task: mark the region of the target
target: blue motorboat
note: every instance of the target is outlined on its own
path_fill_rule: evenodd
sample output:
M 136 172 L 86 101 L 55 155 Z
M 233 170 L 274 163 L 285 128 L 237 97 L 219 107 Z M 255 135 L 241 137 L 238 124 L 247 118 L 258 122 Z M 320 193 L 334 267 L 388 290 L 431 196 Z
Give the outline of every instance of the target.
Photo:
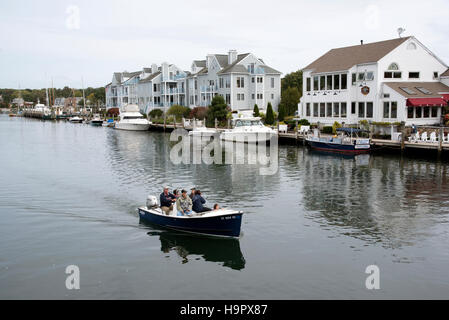
M 318 136 L 308 137 L 306 140 L 312 149 L 321 151 L 342 153 L 349 154 L 357 154 L 368 153 L 371 148 L 370 139 L 364 138 L 359 138 L 358 134 L 366 131 L 354 128 L 338 128 L 337 130 L 338 136 L 330 137 L 316 137 Z
M 142 221 L 147 222 L 166 228 L 185 232 L 194 233 L 212 236 L 231 237 L 237 238 L 240 236 L 242 219 L 243 212 L 230 209 L 222 209 L 199 213 L 193 212 L 192 216 L 177 216 L 176 210 L 174 210 L 168 214 L 164 213 L 157 203 L 157 198 L 153 196 L 150 196 L 147 201 L 147 206 L 138 208 L 139 216 Z

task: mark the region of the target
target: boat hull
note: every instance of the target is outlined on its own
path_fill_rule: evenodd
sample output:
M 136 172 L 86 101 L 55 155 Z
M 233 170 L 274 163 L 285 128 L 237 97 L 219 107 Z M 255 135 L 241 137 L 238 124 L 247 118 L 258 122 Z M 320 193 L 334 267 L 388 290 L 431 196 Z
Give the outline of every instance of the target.
M 276 134 L 272 133 L 248 132 L 241 132 L 235 133 L 237 132 L 224 131 L 220 136 L 221 140 L 223 141 L 244 142 L 248 143 L 249 142 L 263 142 L 270 141 L 272 136 Z
M 141 221 L 151 223 L 163 227 L 180 231 L 213 236 L 230 237 L 240 237 L 242 217 L 243 213 L 239 212 L 224 215 L 207 217 L 194 217 L 190 218 L 171 216 L 166 216 L 154 213 L 145 208 L 138 208 Z
M 114 128 L 119 130 L 138 131 L 148 131 L 150 126 L 150 124 L 141 124 L 123 123 L 117 122 L 114 127 Z
M 330 152 L 348 154 L 360 154 L 369 153 L 370 151 L 370 146 L 346 144 L 336 144 L 324 142 L 315 141 L 307 140 L 309 144 L 312 149 L 326 152 Z
M 92 121 L 89 123 L 93 126 L 102 126 L 103 122 L 104 121 Z

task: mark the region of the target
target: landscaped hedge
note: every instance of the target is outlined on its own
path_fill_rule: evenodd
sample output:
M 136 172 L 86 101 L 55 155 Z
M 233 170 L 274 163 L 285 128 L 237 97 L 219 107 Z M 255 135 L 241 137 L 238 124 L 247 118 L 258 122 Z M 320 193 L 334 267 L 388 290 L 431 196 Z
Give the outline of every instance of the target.
M 324 126 L 322 132 L 326 134 L 332 134 L 333 132 L 333 127 L 331 126 Z

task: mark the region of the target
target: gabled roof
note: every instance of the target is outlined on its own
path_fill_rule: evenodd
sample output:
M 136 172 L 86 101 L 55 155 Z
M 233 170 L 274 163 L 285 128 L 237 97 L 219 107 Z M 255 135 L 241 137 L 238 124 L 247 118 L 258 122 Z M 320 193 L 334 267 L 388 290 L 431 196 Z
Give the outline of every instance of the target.
M 247 57 L 250 53 L 245 53 L 247 54 L 242 54 L 238 55 L 236 61 L 233 63 L 224 68 L 216 74 L 237 73 L 248 73 L 248 71 L 244 66 L 238 65 L 243 59 Z
M 441 97 L 441 93 L 449 93 L 449 87 L 440 82 L 384 82 L 385 86 L 386 85 L 403 96 L 407 98 L 417 98 L 430 97 L 428 98 L 437 97 Z M 421 87 L 427 89 L 431 94 L 426 94 L 417 89 L 417 87 Z M 401 89 L 400 90 L 401 86 L 403 88 L 407 88 L 413 91 L 416 94 L 410 94 Z
M 150 68 L 143 68 L 143 71 L 146 73 L 152 73 L 152 69 Z
M 217 54 L 213 55 L 215 56 L 221 68 L 228 66 L 228 55 L 226 54 Z
M 202 68 L 206 67 L 206 60 L 194 60 L 194 64 L 198 67 L 202 67 Z
M 206 74 L 208 73 L 208 69 L 205 67 L 202 69 L 197 73 L 195 74 L 199 75 Z
M 449 70 L 448 68 L 445 72 L 440 75 L 442 77 L 449 77 Z
M 123 76 L 125 77 L 129 77 L 130 78 L 135 76 L 141 74 L 141 71 L 137 71 L 135 72 L 123 72 Z
M 162 73 L 159 71 L 157 72 L 153 74 L 152 74 L 146 78 L 141 80 L 140 83 L 143 83 L 150 82 L 159 75 Z
M 276 70 L 268 66 L 264 65 L 259 67 L 264 69 L 264 73 L 267 74 L 282 74 L 282 72 Z
M 411 37 L 406 37 L 404 38 L 400 38 L 389 40 L 341 48 L 333 49 L 329 51 L 325 54 L 304 68 L 302 70 L 311 70 L 315 73 L 328 72 L 342 71 L 350 69 L 354 65 L 366 63 L 373 63 L 378 61 Z

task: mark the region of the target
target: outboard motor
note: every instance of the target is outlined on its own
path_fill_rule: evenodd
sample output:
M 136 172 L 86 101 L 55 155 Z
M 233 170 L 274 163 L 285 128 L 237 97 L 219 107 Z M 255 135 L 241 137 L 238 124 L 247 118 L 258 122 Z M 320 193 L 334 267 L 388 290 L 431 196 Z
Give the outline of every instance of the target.
M 146 205 L 148 209 L 156 208 L 159 207 L 158 201 L 156 196 L 149 195 L 147 198 Z

